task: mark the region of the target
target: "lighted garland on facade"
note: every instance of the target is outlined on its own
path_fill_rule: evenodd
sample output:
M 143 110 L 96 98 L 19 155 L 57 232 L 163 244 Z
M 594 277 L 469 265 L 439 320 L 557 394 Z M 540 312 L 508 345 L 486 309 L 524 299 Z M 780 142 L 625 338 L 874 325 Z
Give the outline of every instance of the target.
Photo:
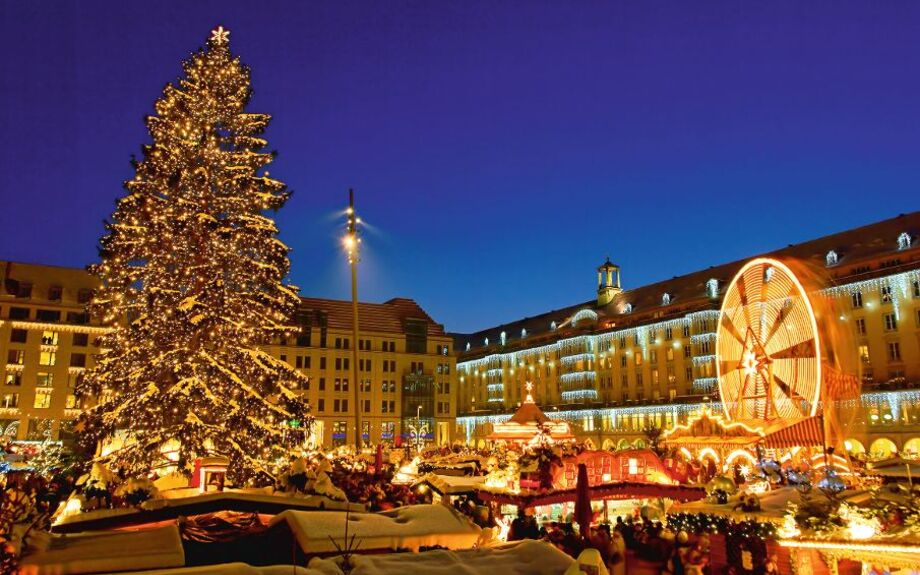
M 88 449 L 128 428 L 131 432 L 126 442 L 107 457 L 112 466 L 131 474 L 144 474 L 163 462 L 162 450 L 174 451 L 178 470 L 189 473 L 195 458 L 212 452 L 230 458 L 229 475 L 238 482 L 250 479 L 270 480 L 268 463 L 275 448 L 301 441 L 311 426 L 306 424 L 309 408 L 296 393 L 302 378 L 292 367 L 261 350 L 262 346 L 298 333 L 290 321 L 300 303 L 295 287 L 282 283 L 289 272 L 288 247 L 277 239 L 276 224 L 262 213 L 281 208 L 291 195 L 283 182 L 270 178 L 265 169 L 273 158 L 262 135 L 271 117 L 244 111 L 251 94 L 249 69 L 230 53 L 227 30 L 216 29 L 207 45 L 184 62 L 185 77 L 166 87 L 146 122 L 153 142 L 143 147 L 143 159 L 134 164 L 136 175 L 124 185 L 128 193 L 120 199 L 100 245 L 101 262 L 90 268 L 102 283 L 89 307 L 93 316 L 116 329 L 102 336 L 96 366 L 86 372 L 78 393 L 100 398 L 100 404 L 82 414 L 77 429 Z

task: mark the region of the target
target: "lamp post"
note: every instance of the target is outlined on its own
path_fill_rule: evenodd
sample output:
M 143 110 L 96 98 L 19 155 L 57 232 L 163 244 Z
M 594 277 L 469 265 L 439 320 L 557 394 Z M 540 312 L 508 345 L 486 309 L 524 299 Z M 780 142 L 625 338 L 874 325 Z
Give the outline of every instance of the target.
M 353 392 L 355 416 L 355 447 L 358 452 L 362 446 L 362 426 L 360 412 L 360 399 L 358 373 L 359 326 L 357 284 L 357 263 L 359 259 L 359 245 L 361 240 L 358 234 L 358 224 L 362 223 L 356 215 L 354 204 L 354 194 L 353 189 L 349 189 L 349 204 L 346 211 L 347 221 L 346 235 L 343 241 L 348 257 L 351 274 L 351 285 L 353 320 L 352 373 L 354 394 Z

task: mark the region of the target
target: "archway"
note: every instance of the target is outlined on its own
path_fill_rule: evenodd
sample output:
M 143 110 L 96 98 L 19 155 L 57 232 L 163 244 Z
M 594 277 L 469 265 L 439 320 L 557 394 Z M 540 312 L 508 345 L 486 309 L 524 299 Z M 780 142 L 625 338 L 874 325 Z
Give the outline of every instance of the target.
M 862 455 L 866 453 L 865 445 L 860 441 L 856 439 L 851 438 L 844 441 L 844 446 L 848 454 L 855 455 Z
M 896 444 L 891 439 L 885 438 L 878 438 L 871 443 L 869 450 L 869 458 L 873 460 L 881 460 L 890 458 L 898 454 L 898 450 Z
M 906 458 L 913 459 L 920 459 L 920 437 L 914 437 L 905 442 L 902 451 L 902 456 Z

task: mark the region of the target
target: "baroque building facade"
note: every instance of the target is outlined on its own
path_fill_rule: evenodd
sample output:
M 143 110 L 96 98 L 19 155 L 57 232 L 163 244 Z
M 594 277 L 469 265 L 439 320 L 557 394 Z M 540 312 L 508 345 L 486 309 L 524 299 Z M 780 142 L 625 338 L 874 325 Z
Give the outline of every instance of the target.
M 267 351 L 293 365 L 307 377 L 302 393 L 308 398 L 315 420 L 316 439 L 326 446 L 355 443 L 354 409 L 360 409 L 364 440 L 398 444 L 411 430 L 423 429 L 425 442 L 441 444 L 451 442 L 456 410 L 457 375 L 451 337 L 413 299 L 395 298 L 383 303 L 359 303 L 359 340 L 353 342 L 351 302 L 305 297 L 295 319 L 302 329 L 299 335 L 269 346 Z M 92 324 L 84 312 L 97 281 L 81 269 L 0 261 L 4 281 L 0 289 L 0 355 L 5 359 L 0 377 L 0 434 L 18 440 L 71 439 L 73 422 L 91 398 L 77 398 L 74 389 L 82 372 L 93 365 L 96 338 L 107 328 Z M 353 350 L 358 345 L 358 382 L 354 382 Z M 356 406 L 353 385 L 359 386 Z
M 683 423 L 705 405 L 718 409 L 715 344 L 720 305 L 726 286 L 749 258 L 632 289 L 622 288 L 619 266 L 607 260 L 598 268 L 596 299 L 469 334 L 453 334 L 458 356 L 459 388 L 456 436 L 467 443 L 484 445 L 495 423 L 505 422 L 523 397 L 525 383 L 533 383 L 534 396 L 549 416 L 568 421 L 579 438 L 590 439 L 597 447 L 616 448 L 644 445 L 653 435 L 652 429 L 667 429 Z M 825 311 L 818 320 L 837 341 L 836 355 L 862 382 L 861 398 L 844 407 L 850 415 L 847 449 L 879 459 L 895 453 L 916 457 L 920 454 L 920 211 L 762 254 L 792 264 L 807 280 L 812 298 Z

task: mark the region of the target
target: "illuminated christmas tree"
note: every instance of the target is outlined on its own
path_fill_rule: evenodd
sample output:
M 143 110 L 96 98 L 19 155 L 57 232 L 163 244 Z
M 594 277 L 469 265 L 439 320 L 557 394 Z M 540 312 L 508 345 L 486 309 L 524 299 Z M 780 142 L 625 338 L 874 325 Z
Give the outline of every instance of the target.
M 101 262 L 90 269 L 102 282 L 89 308 L 93 316 L 117 328 L 102 338 L 95 367 L 87 371 L 79 393 L 99 398 L 98 405 L 84 413 L 77 428 L 85 445 L 91 448 L 121 432 L 128 440 L 106 458 L 112 468 L 140 475 L 164 463 L 163 451 L 178 453 L 178 468 L 188 474 L 196 457 L 216 453 L 230 458 L 229 475 L 235 482 L 269 480 L 269 462 L 285 447 L 301 442 L 309 429 L 309 408 L 297 394 L 302 378 L 292 367 L 262 351 L 262 346 L 298 333 L 290 321 L 299 303 L 297 288 L 282 283 L 289 272 L 288 247 L 277 239 L 278 228 L 264 212 L 280 208 L 290 196 L 285 184 L 269 177 L 265 167 L 274 159 L 261 136 L 271 117 L 244 111 L 251 95 L 249 70 L 229 51 L 229 32 L 220 27 L 214 30 L 206 46 L 183 64 L 185 76 L 165 88 L 146 122 L 152 138 L 125 189 L 100 244 Z

